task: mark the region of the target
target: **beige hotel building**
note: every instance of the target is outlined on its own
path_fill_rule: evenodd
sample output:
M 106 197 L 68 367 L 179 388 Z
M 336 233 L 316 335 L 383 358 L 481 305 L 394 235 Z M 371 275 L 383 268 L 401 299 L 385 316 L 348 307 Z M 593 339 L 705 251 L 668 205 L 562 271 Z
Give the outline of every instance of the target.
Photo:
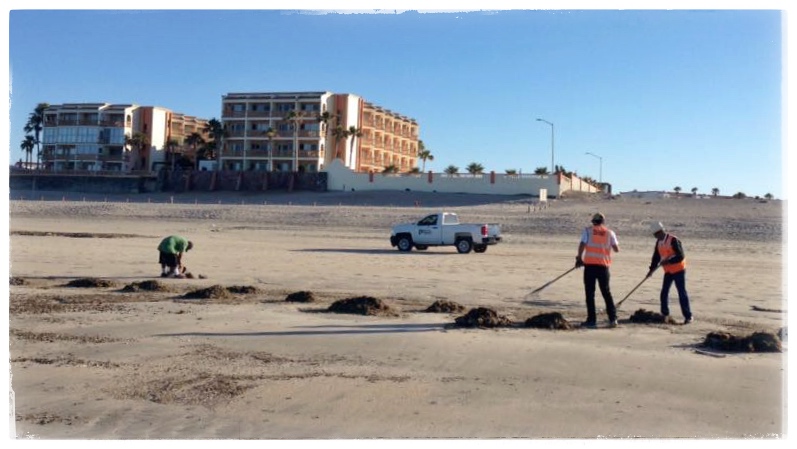
M 168 164 L 167 152 L 174 160 L 182 155 L 194 160 L 196 150 L 186 143 L 186 138 L 195 132 L 208 140 L 204 130 L 207 120 L 181 114 L 162 107 L 127 104 L 92 103 L 71 103 L 51 106 L 45 109 L 42 133 L 42 164 L 46 170 L 57 171 L 71 170 L 80 171 L 114 171 L 119 172 L 142 171 L 155 171 Z M 133 137 L 137 132 L 145 135 L 149 144 L 147 149 L 125 147 L 125 136 Z M 169 141 L 177 144 L 167 150 Z
M 354 94 L 337 94 L 330 92 L 263 92 L 259 93 L 230 93 L 222 97 L 222 122 L 227 132 L 219 160 L 221 170 L 252 170 L 316 172 L 322 170 L 336 159 L 355 172 L 382 172 L 387 166 L 394 166 L 398 172 L 408 172 L 417 166 L 419 128 L 415 120 L 375 105 Z M 347 132 L 353 128 L 354 134 Z

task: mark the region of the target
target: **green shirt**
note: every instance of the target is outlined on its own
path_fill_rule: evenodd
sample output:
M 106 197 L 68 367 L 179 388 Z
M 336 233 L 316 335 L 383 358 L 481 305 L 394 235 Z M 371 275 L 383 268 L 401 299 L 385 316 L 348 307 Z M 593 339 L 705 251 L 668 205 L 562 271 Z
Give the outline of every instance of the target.
M 172 254 L 177 254 L 185 252 L 188 246 L 188 240 L 183 237 L 174 235 L 164 238 L 158 246 L 158 251 Z

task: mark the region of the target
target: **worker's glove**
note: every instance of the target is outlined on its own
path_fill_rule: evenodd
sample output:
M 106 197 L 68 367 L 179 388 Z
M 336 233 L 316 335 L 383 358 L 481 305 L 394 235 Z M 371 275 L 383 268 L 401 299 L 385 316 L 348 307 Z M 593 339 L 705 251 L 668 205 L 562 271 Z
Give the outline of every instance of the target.
M 575 265 L 576 268 L 581 267 L 584 265 L 584 264 L 580 256 L 576 256 L 576 260 Z

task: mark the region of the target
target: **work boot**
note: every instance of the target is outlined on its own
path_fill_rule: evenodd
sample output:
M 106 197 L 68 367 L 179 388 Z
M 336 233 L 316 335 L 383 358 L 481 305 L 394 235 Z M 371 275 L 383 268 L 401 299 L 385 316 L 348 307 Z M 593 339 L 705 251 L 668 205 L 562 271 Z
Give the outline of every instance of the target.
M 618 327 L 619 325 L 617 320 L 615 318 L 614 320 L 610 320 L 609 325 L 609 327 L 614 328 Z
M 683 325 L 684 324 L 689 324 L 693 322 L 693 318 L 691 317 L 684 319 Z

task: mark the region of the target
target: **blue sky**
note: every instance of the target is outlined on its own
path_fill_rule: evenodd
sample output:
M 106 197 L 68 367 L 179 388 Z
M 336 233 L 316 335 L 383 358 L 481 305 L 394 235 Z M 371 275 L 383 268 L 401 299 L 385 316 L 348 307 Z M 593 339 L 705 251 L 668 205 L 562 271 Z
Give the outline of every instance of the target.
M 784 185 L 783 110 L 786 100 L 782 85 L 784 54 L 782 11 L 772 10 L 509 10 L 433 13 L 350 14 L 269 10 L 154 10 L 140 11 L 18 10 L 9 10 L 10 130 L 11 163 L 24 157 L 19 149 L 27 116 L 38 103 L 103 102 L 161 106 L 204 118 L 220 117 L 222 95 L 231 92 L 318 90 L 352 93 L 419 121 L 421 138 L 436 158 L 425 166 L 438 172 L 453 164 L 462 170 L 473 161 L 499 173 L 512 168 L 526 173 L 551 164 L 551 127 L 535 118 L 555 123 L 554 163 L 596 179 L 601 175 L 599 155 L 602 159 L 602 179 L 613 184 L 613 191 L 681 189 L 709 193 L 715 186 L 724 194 L 788 196 Z

